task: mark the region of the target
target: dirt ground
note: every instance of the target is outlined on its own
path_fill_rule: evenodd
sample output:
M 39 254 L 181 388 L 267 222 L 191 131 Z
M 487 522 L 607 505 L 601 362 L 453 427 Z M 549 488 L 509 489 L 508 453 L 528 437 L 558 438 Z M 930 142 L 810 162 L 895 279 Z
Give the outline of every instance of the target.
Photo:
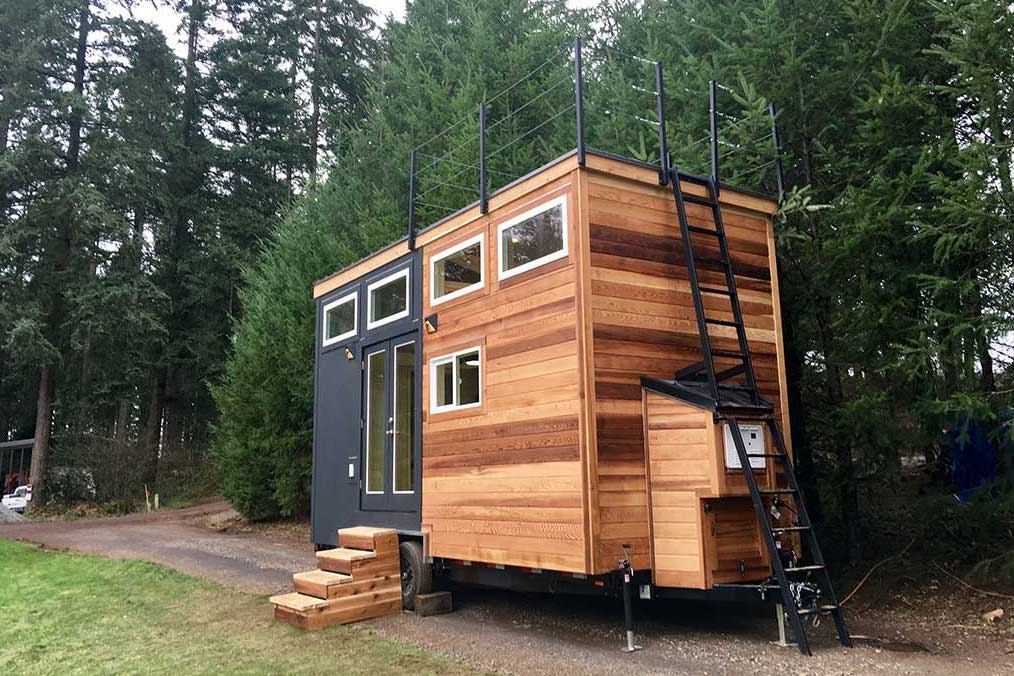
M 471 589 L 454 589 L 455 613 L 423 619 L 407 612 L 369 622 L 376 633 L 461 658 L 478 668 L 506 674 L 624 674 L 842 674 L 1014 674 L 1014 601 L 972 592 L 946 576 L 932 574 L 885 587 L 871 581 L 845 609 L 857 646 L 848 650 L 837 646 L 831 621 L 809 630 L 815 657 L 803 658 L 793 649 L 773 645 L 777 630 L 769 610 L 705 603 L 653 601 L 638 608 L 638 641 L 645 649 L 633 654 L 622 653 L 622 609 L 616 601 Z M 255 593 L 267 594 L 290 589 L 292 572 L 314 567 L 314 557 L 304 525 L 243 526 L 224 502 L 212 502 L 181 510 L 110 518 L 34 523 L 0 526 L 0 537 L 34 542 L 44 546 L 118 558 L 145 559 Z M 998 606 L 1006 608 L 1008 617 L 990 626 L 979 615 Z

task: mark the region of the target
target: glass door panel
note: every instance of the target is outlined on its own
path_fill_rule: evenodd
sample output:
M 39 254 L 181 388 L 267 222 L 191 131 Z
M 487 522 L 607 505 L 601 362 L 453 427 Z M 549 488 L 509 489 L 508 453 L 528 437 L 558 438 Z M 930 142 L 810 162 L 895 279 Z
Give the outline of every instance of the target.
M 415 489 L 414 484 L 414 452 L 416 403 L 415 398 L 416 385 L 415 380 L 416 347 L 414 341 L 395 346 L 394 352 L 395 372 L 394 395 L 394 412 L 393 489 L 395 493 L 413 493 Z
M 366 366 L 366 417 L 365 490 L 367 494 L 376 494 L 385 492 L 385 467 L 387 442 L 389 435 L 387 396 L 387 350 L 383 349 L 368 354 Z

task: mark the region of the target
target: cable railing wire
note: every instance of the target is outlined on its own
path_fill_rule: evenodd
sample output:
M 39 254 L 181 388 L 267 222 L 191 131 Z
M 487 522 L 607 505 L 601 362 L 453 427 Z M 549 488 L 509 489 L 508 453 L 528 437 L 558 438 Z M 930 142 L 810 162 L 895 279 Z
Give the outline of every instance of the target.
M 562 115 L 574 109 L 576 104 L 573 103 L 568 106 L 533 128 L 487 155 L 487 158 L 491 158 L 499 154 L 522 140 L 531 134 L 557 119 Z
M 520 107 L 512 111 L 508 111 L 506 115 L 493 124 L 486 127 L 486 132 L 488 133 L 502 124 L 508 121 L 533 104 L 549 94 L 560 86 L 565 83 L 573 83 L 573 80 L 569 76 L 562 79 Z

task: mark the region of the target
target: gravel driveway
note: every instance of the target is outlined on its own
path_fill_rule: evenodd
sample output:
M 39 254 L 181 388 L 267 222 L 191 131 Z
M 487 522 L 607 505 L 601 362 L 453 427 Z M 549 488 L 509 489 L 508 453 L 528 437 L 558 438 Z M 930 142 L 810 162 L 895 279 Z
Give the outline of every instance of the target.
M 454 593 L 455 613 L 423 619 L 407 612 L 369 622 L 379 635 L 402 640 L 461 658 L 475 666 L 507 674 L 566 676 L 573 674 L 793 674 L 938 674 L 1014 674 L 1014 639 L 1009 631 L 982 631 L 975 624 L 978 605 L 955 590 L 946 592 L 950 601 L 913 614 L 884 607 L 875 612 L 861 606 L 848 612 L 852 634 L 869 636 L 849 651 L 836 645 L 832 622 L 810 631 L 815 657 L 803 659 L 795 650 L 777 647 L 774 617 L 737 606 L 684 602 L 653 602 L 638 610 L 638 641 L 646 649 L 631 655 L 619 651 L 623 641 L 621 605 L 607 600 L 457 588 Z M 250 592 L 267 594 L 290 589 L 292 572 L 315 567 L 312 547 L 302 538 L 285 531 L 221 532 L 207 526 L 229 510 L 227 503 L 217 502 L 158 514 L 0 526 L 0 537 L 34 542 L 47 547 L 113 557 L 149 560 Z M 945 598 L 941 590 L 933 599 Z

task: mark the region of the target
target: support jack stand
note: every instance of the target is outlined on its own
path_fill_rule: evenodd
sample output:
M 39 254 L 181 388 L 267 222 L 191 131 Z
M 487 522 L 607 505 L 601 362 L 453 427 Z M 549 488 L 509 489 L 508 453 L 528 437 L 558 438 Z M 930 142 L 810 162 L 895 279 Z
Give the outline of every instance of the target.
M 623 592 L 626 638 L 626 646 L 622 648 L 623 652 L 630 653 L 641 650 L 641 646 L 635 644 L 634 638 L 633 621 L 634 587 L 633 572 L 628 553 L 630 546 L 629 544 L 623 544 L 624 558 L 620 560 L 620 567 L 623 572 Z
M 786 635 L 785 616 L 784 608 L 782 604 L 776 604 L 776 616 L 779 635 L 779 640 L 773 644 L 782 647 L 796 647 L 796 643 L 787 641 Z

